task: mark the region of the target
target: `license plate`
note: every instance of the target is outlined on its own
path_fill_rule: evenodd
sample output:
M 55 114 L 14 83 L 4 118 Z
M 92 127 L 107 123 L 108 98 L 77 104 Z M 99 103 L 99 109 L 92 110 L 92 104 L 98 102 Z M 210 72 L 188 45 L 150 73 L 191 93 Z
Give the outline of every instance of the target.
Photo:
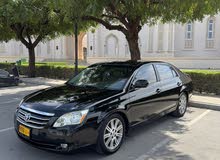
M 19 133 L 20 133 L 28 137 L 30 137 L 30 129 L 22 125 L 19 125 Z

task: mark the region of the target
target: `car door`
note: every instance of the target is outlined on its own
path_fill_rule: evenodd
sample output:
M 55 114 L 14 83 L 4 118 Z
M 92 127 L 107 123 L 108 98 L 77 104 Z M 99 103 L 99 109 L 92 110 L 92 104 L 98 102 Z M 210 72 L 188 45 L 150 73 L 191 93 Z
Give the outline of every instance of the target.
M 157 78 L 155 70 L 152 64 L 147 64 L 140 67 L 140 68 L 137 72 L 132 81 L 129 90 L 129 96 L 130 98 L 128 106 L 129 110 L 129 116 L 132 124 L 134 124 L 148 119 L 158 112 L 159 108 L 158 103 L 160 103 L 160 92 L 158 92 L 160 89 L 160 83 Z M 149 84 L 146 88 L 143 88 L 135 89 L 132 87 L 137 80 L 147 80 Z
M 163 63 L 161 64 L 155 64 L 155 67 L 158 74 L 161 86 L 161 95 L 162 99 L 160 100 L 164 103 L 161 103 L 161 110 L 166 110 L 175 107 L 178 100 L 180 88 L 180 84 L 178 75 L 177 74 L 173 68 L 168 64 L 163 64 Z

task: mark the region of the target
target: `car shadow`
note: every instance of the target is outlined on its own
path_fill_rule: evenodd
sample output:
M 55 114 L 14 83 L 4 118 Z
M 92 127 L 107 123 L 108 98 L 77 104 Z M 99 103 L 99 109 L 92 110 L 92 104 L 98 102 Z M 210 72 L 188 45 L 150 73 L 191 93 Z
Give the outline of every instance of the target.
M 76 160 L 80 159 L 81 160 L 121 160 L 134 159 L 140 158 L 141 154 L 143 160 L 151 159 L 152 160 L 170 159 L 181 160 L 192 160 L 193 158 L 188 155 L 173 148 L 169 146 L 177 141 L 174 137 L 168 135 L 167 132 L 174 134 L 181 135 L 188 131 L 188 129 L 183 123 L 189 120 L 182 118 L 178 119 L 170 116 L 165 116 L 150 122 L 145 122 L 138 125 L 132 128 L 129 133 L 126 137 L 124 143 L 119 151 L 112 155 L 101 155 L 95 152 L 95 146 L 91 146 L 83 148 L 76 150 L 71 153 L 67 154 L 62 154 L 56 153 L 57 158 L 60 159 L 64 158 L 66 160 L 72 160 L 72 159 Z M 157 146 L 159 143 L 159 147 Z

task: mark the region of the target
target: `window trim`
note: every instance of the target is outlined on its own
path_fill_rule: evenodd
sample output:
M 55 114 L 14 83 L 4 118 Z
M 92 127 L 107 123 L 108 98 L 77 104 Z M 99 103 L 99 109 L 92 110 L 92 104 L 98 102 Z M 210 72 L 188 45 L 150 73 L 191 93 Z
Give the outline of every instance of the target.
M 190 41 L 191 40 L 192 42 L 193 38 L 193 23 L 190 21 L 189 20 L 186 24 L 185 29 L 185 40 L 189 40 Z M 190 23 L 190 25 L 191 31 L 188 30 L 188 27 Z M 188 33 L 190 33 L 191 37 L 192 38 L 188 38 Z
M 127 89 L 129 92 L 131 89 L 131 87 L 133 83 L 135 78 L 139 71 L 140 70 L 145 66 L 149 65 L 153 65 L 151 66 L 153 67 L 156 79 L 156 82 L 151 83 L 149 84 L 154 84 L 159 82 L 159 78 L 157 74 L 157 72 L 155 68 L 153 63 L 147 63 L 140 66 L 140 67 L 136 69 L 131 77 L 132 77 L 129 82 L 129 86 L 128 84 Z
M 179 77 L 179 76 L 178 72 L 173 68 L 175 67 L 170 66 L 171 70 L 175 72 L 176 74 L 176 76 L 174 75 L 173 74 L 174 78 Z M 173 72 L 172 71 L 172 73 L 173 73 Z
M 207 34 L 206 39 L 209 40 L 214 40 L 215 38 L 215 18 L 214 17 L 210 17 L 209 19 L 208 17 L 207 26 L 207 32 L 206 30 Z M 212 35 L 212 38 L 209 38 L 209 34 L 211 31 Z M 210 28 L 210 24 L 212 24 L 212 30 L 210 30 L 209 26 Z M 214 22 L 210 23 L 211 19 L 213 21 Z
M 178 78 L 179 76 L 179 75 L 175 69 L 174 70 L 174 66 L 173 68 L 172 65 L 165 63 L 156 63 L 154 64 L 155 66 L 156 71 L 157 69 L 158 79 L 159 77 L 159 82 L 169 80 L 171 79 L 167 79 L 161 80 L 161 79 L 158 69 L 156 66 L 157 65 L 161 65 L 168 66 L 171 70 L 172 71 L 172 68 L 176 73 Z M 177 77 L 174 77 L 173 72 L 172 72 L 173 78 L 175 78 Z

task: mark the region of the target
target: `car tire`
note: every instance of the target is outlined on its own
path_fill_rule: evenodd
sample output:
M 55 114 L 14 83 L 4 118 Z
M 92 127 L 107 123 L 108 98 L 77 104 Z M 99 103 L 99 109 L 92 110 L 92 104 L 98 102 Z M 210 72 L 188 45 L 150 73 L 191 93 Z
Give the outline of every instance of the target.
M 179 97 L 179 98 L 176 109 L 174 112 L 173 111 L 171 115 L 175 116 L 176 117 L 183 117 L 187 109 L 188 103 L 188 98 L 186 94 L 187 93 L 182 92 Z
M 116 152 L 121 146 L 123 142 L 125 134 L 125 122 L 123 118 L 118 114 L 113 114 L 103 121 L 100 127 L 99 134 L 96 146 L 96 151 L 101 154 L 112 154 Z

